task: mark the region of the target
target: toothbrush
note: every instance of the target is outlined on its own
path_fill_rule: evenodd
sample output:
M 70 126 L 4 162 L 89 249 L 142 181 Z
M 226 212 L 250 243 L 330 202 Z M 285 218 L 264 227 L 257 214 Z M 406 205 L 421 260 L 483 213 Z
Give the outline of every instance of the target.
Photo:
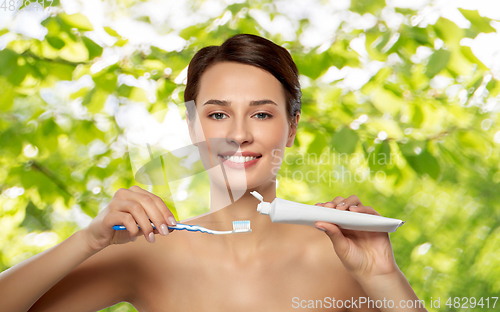
M 179 223 L 175 226 L 168 226 L 169 229 L 176 230 L 185 230 L 193 232 L 200 231 L 198 232 L 219 235 L 251 232 L 250 223 L 249 219 L 244 221 L 233 221 L 233 230 L 223 231 L 218 231 L 205 228 L 198 225 L 191 225 Z M 116 225 L 112 227 L 115 230 L 126 230 L 126 227 L 122 225 Z M 156 228 L 152 222 L 151 224 L 155 230 Z

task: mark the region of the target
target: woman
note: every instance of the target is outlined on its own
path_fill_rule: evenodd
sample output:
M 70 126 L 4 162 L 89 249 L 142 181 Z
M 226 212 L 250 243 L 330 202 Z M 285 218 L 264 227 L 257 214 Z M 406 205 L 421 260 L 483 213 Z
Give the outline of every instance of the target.
M 390 311 L 390 299 L 397 310 L 401 302 L 419 300 L 395 262 L 388 234 L 342 230 L 332 223 L 317 222 L 315 227 L 272 223 L 269 217 L 256 213 L 257 200 L 249 192 L 256 190 L 270 203 L 276 196 L 276 158 L 283 157 L 284 149 L 293 145 L 300 114 L 300 88 L 297 69 L 287 50 L 259 36 L 241 34 L 232 37 L 221 45 L 203 48 L 194 57 L 189 66 L 185 102 L 195 100 L 196 108 L 188 112 L 188 122 L 193 142 L 199 142 L 200 125 L 206 138 L 225 138 L 228 145 L 236 146 L 242 152 L 259 158 L 246 168 L 246 192 L 231 205 L 185 222 L 217 230 L 227 229 L 233 220 L 251 220 L 252 233 L 218 236 L 182 231 L 168 231 L 167 226 L 176 224 L 171 212 L 160 198 L 136 186 L 118 190 L 109 204 L 89 225 L 59 244 L 13 267 L 0 275 L 0 300 L 5 311 L 95 311 L 122 301 L 130 302 L 140 311 L 281 311 L 301 309 L 331 310 L 332 305 L 342 311 Z M 346 198 L 339 196 L 328 202 L 316 204 L 324 207 L 379 215 L 371 206 L 364 206 L 355 195 Z M 223 198 L 224 184 L 211 184 L 211 209 Z M 124 224 L 128 231 L 113 231 L 114 224 Z M 424 307 L 405 310 L 425 311 Z M 149 218 L 158 230 L 153 230 Z

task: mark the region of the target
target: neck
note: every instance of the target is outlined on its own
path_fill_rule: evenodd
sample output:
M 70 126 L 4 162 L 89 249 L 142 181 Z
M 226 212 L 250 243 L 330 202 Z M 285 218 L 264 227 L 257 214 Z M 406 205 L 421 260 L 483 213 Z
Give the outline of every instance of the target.
M 256 191 L 262 195 L 265 201 L 272 202 L 276 197 L 276 182 L 270 182 L 255 188 L 245 190 L 242 196 L 232 203 L 228 197 L 227 191 L 217 187 L 211 187 L 211 209 L 208 217 L 214 229 L 221 230 L 232 229 L 232 222 L 239 220 L 249 220 L 251 225 L 252 233 L 242 233 L 220 236 L 220 241 L 228 252 L 241 259 L 247 259 L 251 257 L 268 246 L 275 244 L 276 240 L 279 236 L 283 235 L 283 231 L 278 230 L 283 226 L 279 224 L 272 223 L 268 215 L 262 215 L 257 212 L 257 205 L 261 202 L 249 192 Z M 220 203 L 230 203 L 226 205 Z

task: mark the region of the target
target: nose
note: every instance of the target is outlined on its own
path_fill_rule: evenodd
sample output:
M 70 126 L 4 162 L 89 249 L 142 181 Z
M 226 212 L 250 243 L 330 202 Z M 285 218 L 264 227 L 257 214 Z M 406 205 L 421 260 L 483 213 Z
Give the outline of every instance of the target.
M 231 124 L 226 137 L 229 144 L 230 143 L 236 143 L 240 146 L 253 142 L 253 135 L 251 130 L 247 122 L 243 119 L 233 118 L 234 121 Z

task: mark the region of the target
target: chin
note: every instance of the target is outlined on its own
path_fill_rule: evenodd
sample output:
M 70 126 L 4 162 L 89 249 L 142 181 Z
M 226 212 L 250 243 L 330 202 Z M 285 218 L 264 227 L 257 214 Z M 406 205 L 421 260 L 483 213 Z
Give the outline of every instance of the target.
M 272 172 L 280 170 L 276 166 L 270 163 L 266 155 L 262 155 L 256 163 L 246 168 L 242 166 L 232 166 L 227 162 L 225 166 L 223 160 L 221 164 L 224 168 L 225 173 L 225 177 L 219 174 L 211 175 L 212 180 L 219 188 L 229 188 L 233 194 L 233 198 L 236 200 L 245 194 L 249 190 L 265 187 L 271 187 L 276 185 L 276 175 Z

